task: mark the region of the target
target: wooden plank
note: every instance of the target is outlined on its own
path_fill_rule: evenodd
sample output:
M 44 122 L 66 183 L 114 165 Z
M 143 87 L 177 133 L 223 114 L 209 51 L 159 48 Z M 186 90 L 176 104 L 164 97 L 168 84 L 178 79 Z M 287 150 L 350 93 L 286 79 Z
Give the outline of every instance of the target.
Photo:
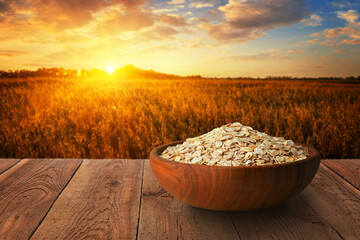
M 312 182 L 301 195 L 301 198 L 313 209 L 318 213 L 330 224 L 335 228 L 344 239 L 360 239 L 360 191 L 340 177 L 331 170 L 322 164 L 316 176 Z
M 323 164 L 338 174 L 347 181 L 360 190 L 360 159 L 344 159 L 342 160 L 322 160 Z
M 0 159 L 0 174 L 4 172 L 10 168 L 18 162 L 21 160 L 19 159 Z
M 139 211 L 139 204 L 143 167 L 143 160 L 104 160 L 100 161 L 84 160 L 82 165 L 66 188 L 62 193 L 42 223 L 34 234 L 32 239 L 135 239 L 136 235 Z
M 209 211 L 192 207 L 183 203 L 169 195 L 158 183 L 151 170 L 149 161 L 145 161 L 144 176 L 141 204 L 139 230 L 138 235 L 138 239 L 230 239 L 239 239 L 238 235 L 235 229 L 228 213 L 224 212 Z
M 0 175 L 0 239 L 28 239 L 47 213 L 55 200 L 81 163 L 81 160 L 61 160 L 63 159 L 53 160 L 28 159 L 23 160 L 7 171 Z
M 277 207 L 264 210 L 232 213 L 235 225 L 239 234 L 242 239 L 310 239 L 308 240 L 317 239 L 341 239 L 335 229 L 313 210 L 300 198 L 296 197 L 283 205 Z

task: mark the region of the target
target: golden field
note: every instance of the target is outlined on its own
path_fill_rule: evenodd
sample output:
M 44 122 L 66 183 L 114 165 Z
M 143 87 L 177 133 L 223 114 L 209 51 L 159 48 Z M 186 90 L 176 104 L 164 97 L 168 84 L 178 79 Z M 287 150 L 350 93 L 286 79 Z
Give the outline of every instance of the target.
M 360 84 L 352 84 L 293 81 L 204 79 L 155 80 L 150 79 L 128 80 L 77 78 L 57 79 L 53 78 L 35 78 L 31 79 L 0 79 L 0 157 L 9 158 L 147 158 L 151 149 L 161 144 L 202 134 L 224 124 L 237 121 L 273 135 L 312 145 L 320 151 L 323 158 L 360 158 L 360 146 L 359 142 L 360 130 L 359 118 L 360 114 Z

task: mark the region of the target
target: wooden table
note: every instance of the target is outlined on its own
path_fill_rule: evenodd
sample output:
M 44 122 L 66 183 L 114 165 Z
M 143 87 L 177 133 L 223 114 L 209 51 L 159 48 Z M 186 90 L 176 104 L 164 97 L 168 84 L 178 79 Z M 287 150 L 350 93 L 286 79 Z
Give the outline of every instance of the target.
M 168 194 L 157 182 L 152 173 L 148 160 L 124 160 L 38 159 L 0 159 L 0 239 L 150 239 L 354 239 L 360 239 L 360 160 L 323 160 L 316 176 L 310 185 L 298 196 L 281 206 L 267 210 L 246 212 L 220 212 L 198 209 L 182 203 Z

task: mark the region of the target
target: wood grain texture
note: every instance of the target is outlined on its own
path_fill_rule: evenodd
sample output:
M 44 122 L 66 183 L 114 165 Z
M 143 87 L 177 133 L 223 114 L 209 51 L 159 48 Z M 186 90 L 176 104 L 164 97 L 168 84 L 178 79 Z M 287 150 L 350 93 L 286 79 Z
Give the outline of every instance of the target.
M 338 174 L 354 186 L 359 190 L 360 190 L 360 159 L 347 159 L 345 160 L 322 160 L 323 163 L 329 168 Z
M 300 198 L 298 196 L 283 205 L 273 208 L 264 210 L 232 213 L 232 217 L 241 239 L 306 239 L 311 240 L 316 239 L 320 240 L 327 239 L 343 239 L 329 223 L 313 210 Z
M 183 203 L 169 195 L 158 183 L 152 172 L 148 161 L 146 160 L 144 170 L 144 177 L 141 204 L 140 221 L 138 239 L 200 239 L 225 239 L 230 240 L 239 238 L 228 213 L 226 212 L 218 212 L 195 208 Z
M 303 145 L 309 149 L 310 156 L 307 159 L 290 163 L 256 166 L 239 166 L 235 167 L 217 166 L 209 166 L 194 164 L 189 164 L 166 160 L 159 157 L 162 151 L 169 146 L 181 143 L 181 141 L 161 146 L 153 150 L 150 154 L 150 163 L 155 176 L 161 185 L 174 197 L 190 205 L 206 209 L 217 210 L 233 210 L 237 211 L 261 209 L 272 207 L 281 204 L 295 196 L 305 188 L 312 180 L 320 164 L 320 154 L 313 148 Z
M 360 191 L 340 177 L 335 173 L 324 165 L 322 165 L 313 181 L 300 196 L 310 207 L 320 215 L 345 239 L 360 239 Z
M 19 159 L 0 159 L 0 174 L 2 173 L 14 165 L 21 160 Z
M 105 160 L 99 161 L 85 160 L 66 188 L 62 193 L 38 229 L 31 239 L 135 239 L 137 228 L 143 166 L 143 160 Z
M 82 161 L 80 160 L 67 160 L 59 159 L 47 160 L 34 159 L 30 160 L 23 160 L 10 169 L 0 175 L 0 239 L 28 239 L 44 217 L 61 191 L 65 186 Z

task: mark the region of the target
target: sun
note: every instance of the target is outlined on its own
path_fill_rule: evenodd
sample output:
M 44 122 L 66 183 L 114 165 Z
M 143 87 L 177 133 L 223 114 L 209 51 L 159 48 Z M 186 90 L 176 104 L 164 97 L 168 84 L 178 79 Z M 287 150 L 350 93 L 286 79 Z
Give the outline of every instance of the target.
M 115 70 L 115 67 L 112 65 L 108 65 L 106 69 L 106 72 L 110 73 L 108 74 L 113 74 Z

